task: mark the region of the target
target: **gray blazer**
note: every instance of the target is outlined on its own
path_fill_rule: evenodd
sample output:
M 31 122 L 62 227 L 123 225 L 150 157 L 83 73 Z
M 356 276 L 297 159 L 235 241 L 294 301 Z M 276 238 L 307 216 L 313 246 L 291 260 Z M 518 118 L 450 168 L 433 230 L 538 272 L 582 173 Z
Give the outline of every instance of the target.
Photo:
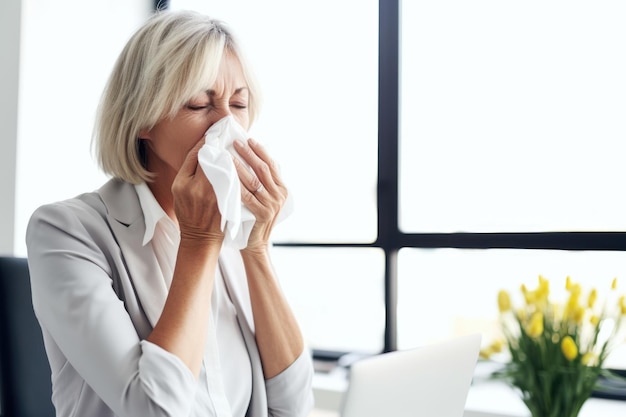
M 117 180 L 111 180 L 96 192 L 84 194 L 72 199 L 40 207 L 32 216 L 27 229 L 26 239 L 35 313 L 41 325 L 52 372 L 53 400 L 59 416 L 188 416 L 194 390 L 179 364 L 158 362 L 156 368 L 164 372 L 155 372 L 154 355 L 146 354 L 151 348 L 143 342 L 159 318 L 167 293 L 161 274 L 151 245 L 142 246 L 146 223 L 133 185 Z M 239 251 L 225 248 L 221 251 L 219 264 L 238 317 L 252 365 L 252 397 L 247 417 L 305 417 L 313 407 L 312 382 L 313 368 L 310 354 L 306 349 L 298 359 L 278 376 L 265 381 L 254 334 L 254 325 L 244 268 Z M 167 389 L 174 385 L 188 386 L 190 395 L 173 395 Z

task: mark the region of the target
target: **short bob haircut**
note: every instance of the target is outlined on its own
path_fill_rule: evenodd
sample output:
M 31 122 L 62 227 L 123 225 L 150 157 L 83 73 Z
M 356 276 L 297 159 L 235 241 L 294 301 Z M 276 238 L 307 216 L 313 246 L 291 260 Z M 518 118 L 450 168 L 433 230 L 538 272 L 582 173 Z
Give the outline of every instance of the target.
M 102 170 L 108 175 L 135 184 L 151 180 L 153 175 L 145 168 L 145 142 L 138 137 L 142 130 L 150 130 L 159 121 L 166 117 L 172 117 L 194 96 L 210 88 L 215 82 L 221 61 L 227 52 L 233 54 L 241 64 L 249 92 L 248 109 L 251 123 L 255 120 L 260 104 L 260 93 L 250 68 L 246 62 L 237 42 L 226 25 L 222 22 L 196 12 L 163 10 L 157 12 L 131 37 L 118 58 L 105 88 L 99 105 L 92 139 L 95 146 L 95 155 Z

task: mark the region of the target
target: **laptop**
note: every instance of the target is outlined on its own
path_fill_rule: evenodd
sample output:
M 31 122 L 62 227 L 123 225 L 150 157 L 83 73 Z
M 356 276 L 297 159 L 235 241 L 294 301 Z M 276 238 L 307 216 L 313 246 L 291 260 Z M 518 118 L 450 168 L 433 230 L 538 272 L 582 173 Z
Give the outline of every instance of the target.
M 341 417 L 463 417 L 465 404 L 479 354 L 481 334 L 471 334 L 416 348 L 385 353 L 359 360 L 352 364 L 349 371 L 349 384 L 342 403 Z

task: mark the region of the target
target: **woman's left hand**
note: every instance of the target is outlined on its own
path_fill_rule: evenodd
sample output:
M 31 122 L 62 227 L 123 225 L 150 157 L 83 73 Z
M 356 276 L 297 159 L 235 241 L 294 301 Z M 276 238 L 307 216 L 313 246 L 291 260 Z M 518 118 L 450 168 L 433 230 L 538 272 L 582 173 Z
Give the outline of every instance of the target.
M 268 247 L 269 238 L 277 217 L 287 198 L 288 190 L 280 178 L 277 165 L 269 156 L 264 148 L 257 142 L 249 138 L 246 142 L 235 140 L 234 147 L 241 157 L 252 168 L 252 172 L 236 158 L 233 159 L 242 185 L 241 190 L 243 203 L 255 216 L 256 220 L 248 240 L 246 251 L 257 251 L 265 253 Z

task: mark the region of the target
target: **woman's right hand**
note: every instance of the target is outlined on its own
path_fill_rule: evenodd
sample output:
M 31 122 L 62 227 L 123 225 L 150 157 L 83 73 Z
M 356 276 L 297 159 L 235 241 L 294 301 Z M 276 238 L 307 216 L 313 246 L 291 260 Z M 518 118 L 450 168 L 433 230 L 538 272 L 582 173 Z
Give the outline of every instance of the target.
M 218 208 L 216 195 L 212 186 L 206 177 L 198 162 L 198 152 L 206 140 L 202 139 L 188 153 L 172 185 L 172 193 L 174 201 L 174 208 L 181 234 L 181 244 L 204 245 L 216 245 L 221 247 L 224 236 L 221 226 L 221 215 Z
M 200 373 L 205 348 L 214 280 L 220 250 L 224 237 L 220 227 L 221 218 L 213 188 L 198 163 L 198 152 L 205 141 L 201 140 L 188 153 L 171 186 L 175 213 L 179 226 L 181 238 L 169 293 L 161 315 L 148 340 L 179 357 L 189 368 L 197 380 Z

